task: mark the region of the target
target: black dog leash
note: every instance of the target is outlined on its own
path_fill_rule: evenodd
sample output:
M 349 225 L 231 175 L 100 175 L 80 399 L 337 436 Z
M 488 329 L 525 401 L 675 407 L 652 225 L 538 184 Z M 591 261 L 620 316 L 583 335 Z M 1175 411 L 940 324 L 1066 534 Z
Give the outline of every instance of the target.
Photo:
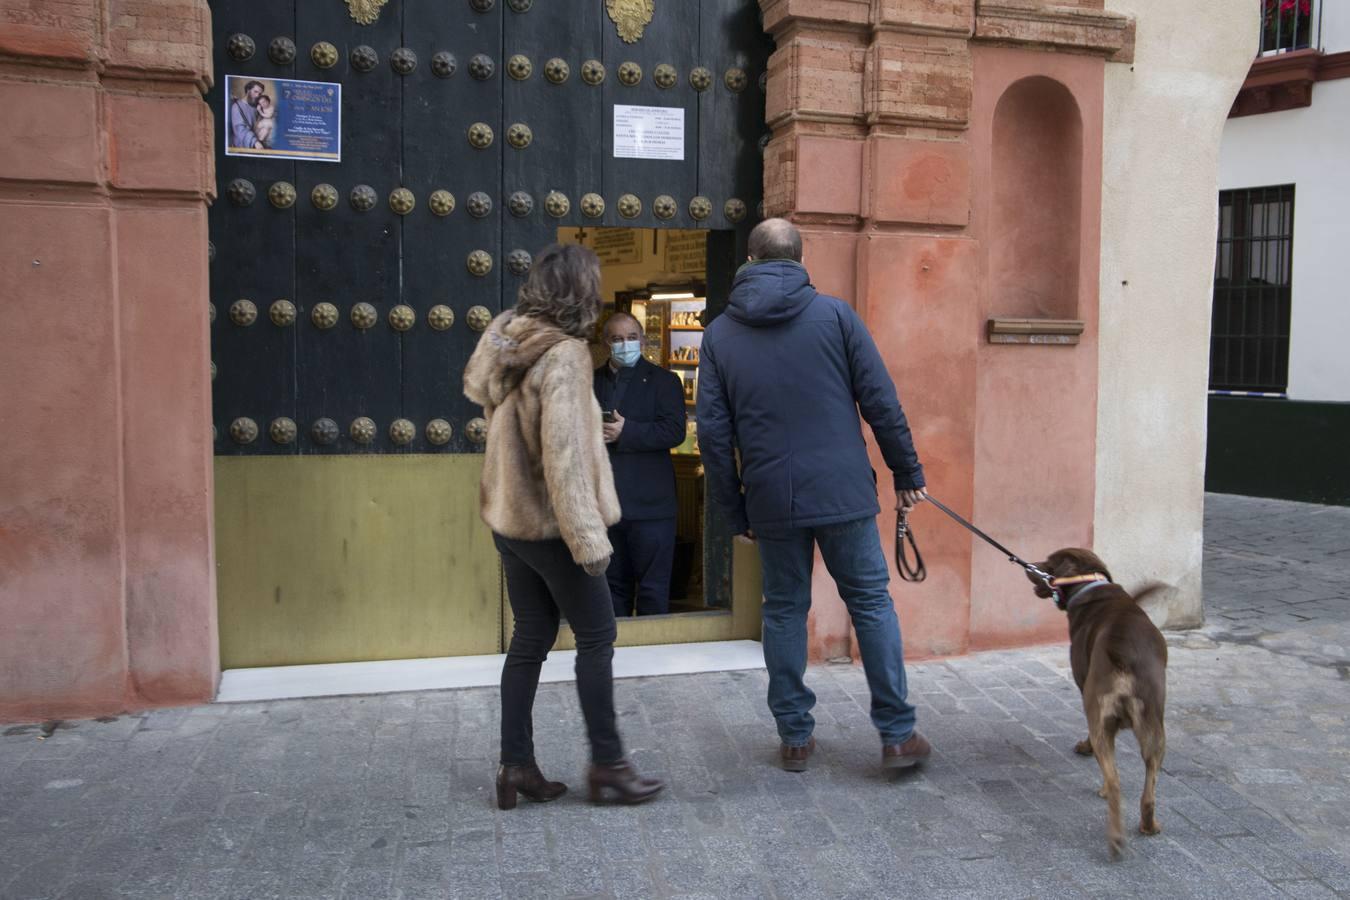
M 897 514 L 895 559 L 898 572 L 902 580 L 913 583 L 923 582 L 927 576 L 926 567 L 908 522 L 907 513 L 902 510 Z M 906 541 L 913 554 L 914 562 L 910 564 L 906 547 Z
M 909 524 L 907 515 L 902 509 L 897 516 L 896 541 L 896 562 L 898 572 L 903 581 L 918 583 L 926 579 L 927 572 L 915 541 L 913 529 Z M 1037 566 L 1024 560 L 1007 548 L 932 496 L 928 495 L 927 500 L 968 530 L 1005 555 L 1009 561 L 1021 567 L 1050 590 L 1058 602 L 1060 590 L 1053 582 L 1053 577 Z M 906 542 L 913 551 L 914 563 L 910 564 L 906 547 Z

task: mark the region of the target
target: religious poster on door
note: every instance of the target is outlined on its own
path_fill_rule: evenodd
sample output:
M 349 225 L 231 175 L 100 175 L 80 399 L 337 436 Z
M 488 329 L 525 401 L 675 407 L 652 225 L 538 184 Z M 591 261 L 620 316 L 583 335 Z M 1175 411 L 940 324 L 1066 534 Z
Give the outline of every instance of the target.
M 246 77 L 227 75 L 225 95 L 225 151 L 227 156 L 251 156 L 284 159 L 335 162 L 341 161 L 341 84 L 333 83 Z

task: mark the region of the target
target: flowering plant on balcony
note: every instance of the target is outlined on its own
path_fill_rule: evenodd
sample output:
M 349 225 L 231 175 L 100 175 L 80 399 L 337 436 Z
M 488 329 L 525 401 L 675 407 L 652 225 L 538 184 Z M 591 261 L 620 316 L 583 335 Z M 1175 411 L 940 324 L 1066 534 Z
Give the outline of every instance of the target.
M 1313 17 L 1312 0 L 1261 0 L 1263 8 L 1263 28 L 1261 46 L 1262 52 L 1301 49 L 1310 47 Z

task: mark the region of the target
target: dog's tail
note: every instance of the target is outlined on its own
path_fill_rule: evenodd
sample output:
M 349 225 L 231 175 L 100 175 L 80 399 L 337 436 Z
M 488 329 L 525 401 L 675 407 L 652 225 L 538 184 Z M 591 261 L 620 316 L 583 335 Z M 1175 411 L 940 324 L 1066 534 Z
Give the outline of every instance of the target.
M 1132 595 L 1137 605 L 1149 612 L 1151 607 L 1156 604 L 1160 594 L 1171 589 L 1171 586 L 1160 582 L 1151 582 L 1138 590 L 1134 591 Z

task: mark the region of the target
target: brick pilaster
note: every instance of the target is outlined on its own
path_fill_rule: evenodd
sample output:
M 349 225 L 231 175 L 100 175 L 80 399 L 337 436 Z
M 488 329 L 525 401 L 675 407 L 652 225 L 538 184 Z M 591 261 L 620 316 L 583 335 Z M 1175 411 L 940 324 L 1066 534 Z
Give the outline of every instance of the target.
M 130 708 L 210 700 L 218 674 L 213 561 L 206 206 L 213 193 L 212 120 L 201 93 L 211 82 L 210 18 L 205 0 L 0 0 L 0 99 L 6 111 L 6 127 L 0 130 L 0 247 L 0 279 L 30 315 L 20 315 L 0 335 L 0 379 L 11 402 L 5 409 L 16 425 L 0 480 L 0 655 L 0 720 L 105 714 Z

